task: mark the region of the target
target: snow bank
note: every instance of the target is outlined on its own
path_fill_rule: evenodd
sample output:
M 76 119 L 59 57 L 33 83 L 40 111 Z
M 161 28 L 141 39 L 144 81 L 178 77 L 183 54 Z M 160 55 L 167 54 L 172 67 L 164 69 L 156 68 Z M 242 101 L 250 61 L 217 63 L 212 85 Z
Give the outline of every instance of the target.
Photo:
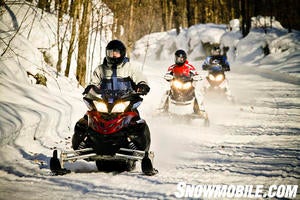
M 54 135 L 68 131 L 67 129 L 72 126 L 70 123 L 72 117 L 78 118 L 84 111 L 84 105 L 81 104 L 80 99 L 82 88 L 77 86 L 77 82 L 57 74 L 55 69 L 47 64 L 44 60 L 44 56 L 39 49 L 55 46 L 55 36 L 53 32 L 55 25 L 50 23 L 56 21 L 54 16 L 48 15 L 32 8 L 24 4 L 20 10 L 20 5 L 13 5 L 9 7 L 11 12 L 6 12 L 2 17 L 0 24 L 1 29 L 0 34 L 2 41 L 0 44 L 0 74 L 0 108 L 2 111 L 0 115 L 0 143 L 5 144 L 12 143 L 17 135 L 31 133 L 32 139 L 38 139 L 39 128 L 44 128 L 49 132 L 44 134 Z M 43 74 L 47 79 L 47 86 L 36 85 L 33 76 L 37 73 Z M 75 104 L 78 103 L 78 113 L 71 108 L 70 103 L 71 99 Z M 25 126 L 32 128 L 32 132 L 23 128 Z M 54 121 L 60 119 L 59 124 Z M 52 126 L 53 129 L 46 128 Z M 6 47 L 9 43 L 9 48 Z
M 248 65 L 265 68 L 267 64 L 270 70 L 289 73 L 291 75 L 299 77 L 299 70 L 296 68 L 300 66 L 298 57 L 300 45 L 299 42 L 299 31 L 294 31 L 290 33 L 282 27 L 280 23 L 273 18 L 260 16 L 251 18 L 253 27 L 247 36 L 243 38 L 239 26 L 239 20 L 235 19 L 230 21 L 229 28 L 225 25 L 211 24 L 200 24 L 192 26 L 187 29 L 181 29 L 180 35 L 176 35 L 175 29 L 167 32 L 150 34 L 145 36 L 135 43 L 135 47 L 132 53 L 132 59 L 141 60 L 147 58 L 147 61 L 156 60 L 166 60 L 173 64 L 173 54 L 178 49 L 184 49 L 188 54 L 188 60 L 203 60 L 206 55 L 206 50 L 203 44 L 207 43 L 214 44 L 218 44 L 222 47 L 228 48 L 227 55 L 230 64 L 239 66 L 243 63 L 248 63 Z M 279 58 L 278 62 L 274 61 Z
M 144 56 L 146 56 L 148 60 L 168 60 L 173 61 L 173 55 L 177 49 L 182 49 L 186 51 L 191 59 L 204 58 L 205 56 L 205 52 L 202 47 L 202 43 L 219 43 L 221 36 L 225 33 L 226 25 L 204 24 L 198 24 L 191 27 L 187 29 L 181 29 L 180 35 L 176 35 L 176 30 L 174 29 L 167 32 L 159 33 L 154 33 L 145 36 L 135 43 L 134 49 L 131 55 L 133 59 L 140 60 L 144 59 Z

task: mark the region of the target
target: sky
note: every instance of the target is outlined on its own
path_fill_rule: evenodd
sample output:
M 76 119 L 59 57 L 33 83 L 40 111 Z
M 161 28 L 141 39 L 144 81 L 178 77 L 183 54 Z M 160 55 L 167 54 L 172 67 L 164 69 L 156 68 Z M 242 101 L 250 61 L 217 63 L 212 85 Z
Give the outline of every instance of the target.
M 139 67 L 148 78 L 151 89 L 139 108 L 141 115 L 149 124 L 152 140 L 151 149 L 155 154 L 154 166 L 160 171 L 158 175 L 152 177 L 142 176 L 139 165 L 134 171 L 119 174 L 98 172 L 94 163 L 83 161 L 65 164 L 73 172 L 65 176 L 50 176 L 49 163 L 53 149 L 71 149 L 71 139 L 75 122 L 84 115 L 87 109 L 82 99 L 83 88 L 79 86 L 75 78 L 75 62 L 73 62 L 70 78 L 66 78 L 62 73 L 57 76 L 54 65 L 57 54 L 55 45 L 56 16 L 30 9 L 26 6 L 15 5 L 10 7 L 16 18 L 5 12 L 0 19 L 0 54 L 6 53 L 0 57 L 0 187 L 1 199 L 171 199 L 176 199 L 177 186 L 180 181 L 188 184 L 263 185 L 266 189 L 270 184 L 299 185 L 300 107 L 299 92 L 300 52 L 300 33 L 294 29 L 291 34 L 275 20 L 272 28 L 254 28 L 244 39 L 240 34 L 236 20 L 231 21 L 232 31 L 228 31 L 228 25 L 200 24 L 185 29 L 177 36 L 174 30 L 146 35 L 137 42 L 131 56 L 131 63 Z M 210 127 L 204 127 L 201 121 L 187 121 L 160 115 L 157 111 L 162 95 L 169 87 L 163 76 L 169 66 L 173 64 L 176 49 L 185 49 L 188 53 L 188 60 L 196 67 L 203 79 L 196 87 L 200 90 L 207 74 L 200 68 L 206 53 L 200 43 L 218 43 L 229 48 L 227 55 L 232 70 L 227 73 L 229 85 L 236 100 L 235 104 L 218 99 L 203 98 L 211 122 Z M 35 79 L 26 72 L 33 74 L 40 73 L 47 77 L 47 86 L 35 84 Z M 49 56 L 51 62 L 44 62 L 42 51 Z M 251 22 L 259 25 L 262 20 L 260 16 Z M 265 55 L 263 49 L 269 46 L 270 54 Z M 99 56 L 95 56 L 94 62 L 101 62 Z M 106 45 L 104 38 L 101 45 Z M 92 65 L 92 71 L 97 65 Z

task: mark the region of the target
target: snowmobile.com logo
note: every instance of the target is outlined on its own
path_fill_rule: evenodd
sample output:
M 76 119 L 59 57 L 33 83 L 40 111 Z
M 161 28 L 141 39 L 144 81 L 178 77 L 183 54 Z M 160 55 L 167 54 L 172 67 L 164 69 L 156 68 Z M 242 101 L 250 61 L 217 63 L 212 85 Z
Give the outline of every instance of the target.
M 217 198 L 215 199 L 226 198 L 292 198 L 296 198 L 298 187 L 298 185 L 272 185 L 266 188 L 262 185 L 195 185 L 187 184 L 184 182 L 179 182 L 177 185 L 177 191 L 174 193 L 177 198 L 208 198 L 212 199 Z

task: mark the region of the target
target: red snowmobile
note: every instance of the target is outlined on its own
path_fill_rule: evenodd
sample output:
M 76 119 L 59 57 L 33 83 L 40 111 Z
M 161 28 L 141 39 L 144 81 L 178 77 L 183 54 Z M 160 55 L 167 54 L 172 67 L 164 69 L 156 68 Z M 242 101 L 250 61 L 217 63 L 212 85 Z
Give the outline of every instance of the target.
M 154 175 L 159 172 L 153 168 L 153 161 L 154 153 L 149 151 L 150 143 L 150 132 L 147 123 L 141 118 L 136 108 L 141 104 L 142 100 L 139 93 L 132 90 L 123 90 L 115 91 L 107 89 L 102 89 L 97 92 L 93 90 L 85 95 L 83 99 L 89 109 L 86 114 L 88 125 L 86 129 L 84 139 L 86 144 L 85 148 L 79 148 L 80 140 L 77 141 L 78 136 L 74 135 L 72 139 L 73 151 L 62 151 L 60 155 L 60 161 L 57 157 L 57 150 L 54 150 L 50 163 L 50 168 L 53 174 L 58 175 L 69 173 L 71 171 L 64 168 L 64 163 L 70 161 L 75 161 L 79 159 L 83 159 L 87 161 L 95 161 L 99 171 L 130 171 L 134 169 L 137 161 L 141 161 L 141 166 L 142 172 L 146 175 Z

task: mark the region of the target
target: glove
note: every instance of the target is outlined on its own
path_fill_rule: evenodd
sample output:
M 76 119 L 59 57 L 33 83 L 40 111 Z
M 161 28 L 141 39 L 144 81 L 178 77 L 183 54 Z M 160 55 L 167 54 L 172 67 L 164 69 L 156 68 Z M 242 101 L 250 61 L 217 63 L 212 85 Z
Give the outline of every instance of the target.
M 224 70 L 225 71 L 230 71 L 230 69 L 229 65 L 225 65 L 223 66 Z
M 150 87 L 144 82 L 139 82 L 137 85 L 137 90 L 136 88 L 137 93 L 140 93 L 141 95 L 145 95 L 150 91 Z
M 202 65 L 202 69 L 205 70 L 209 69 L 208 68 L 208 66 L 206 65 Z
M 89 92 L 92 88 L 96 93 L 100 93 L 100 88 L 96 87 L 98 86 L 92 85 L 88 85 L 85 89 L 83 93 L 81 94 L 84 95 L 88 93 L 89 93 Z

